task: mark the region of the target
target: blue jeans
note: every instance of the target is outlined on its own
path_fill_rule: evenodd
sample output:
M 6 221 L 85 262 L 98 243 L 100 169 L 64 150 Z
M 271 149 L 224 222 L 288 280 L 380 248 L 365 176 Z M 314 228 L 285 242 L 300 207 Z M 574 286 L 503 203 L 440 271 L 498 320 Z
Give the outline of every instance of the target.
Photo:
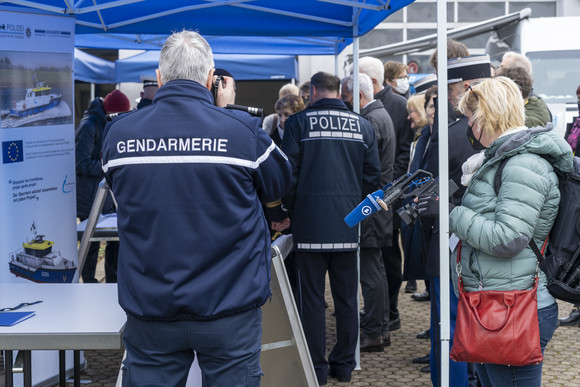
M 204 387 L 259 387 L 262 374 L 259 360 L 261 348 L 262 313 L 260 308 L 211 321 L 183 321 L 161 322 L 140 320 L 128 315 L 123 336 L 123 342 L 128 355 L 123 362 L 123 386 L 148 387 L 185 386 L 188 374 L 195 355 L 197 355 Z
M 476 370 L 483 387 L 491 386 L 496 387 L 510 386 L 517 387 L 541 387 L 542 363 L 536 365 L 516 366 L 512 366 L 492 364 L 476 364 Z M 551 339 L 558 325 L 558 306 L 556 302 L 551 305 L 538 310 L 538 318 L 541 348 L 543 353 L 547 344 Z

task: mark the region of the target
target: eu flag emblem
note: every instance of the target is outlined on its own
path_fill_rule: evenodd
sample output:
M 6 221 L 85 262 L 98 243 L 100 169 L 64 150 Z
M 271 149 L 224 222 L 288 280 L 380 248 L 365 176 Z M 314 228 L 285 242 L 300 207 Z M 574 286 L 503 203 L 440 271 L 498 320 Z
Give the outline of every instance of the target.
M 16 140 L 14 141 L 2 141 L 3 164 L 13 163 L 18 162 L 23 162 L 23 140 Z

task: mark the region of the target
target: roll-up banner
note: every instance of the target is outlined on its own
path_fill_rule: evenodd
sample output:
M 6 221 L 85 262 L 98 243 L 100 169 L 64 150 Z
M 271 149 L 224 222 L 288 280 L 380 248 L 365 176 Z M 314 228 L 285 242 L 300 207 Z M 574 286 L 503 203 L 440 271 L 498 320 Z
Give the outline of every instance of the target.
M 0 139 L 2 150 L 0 175 L 0 282 L 23 283 L 38 282 L 38 297 L 30 302 L 42 300 L 42 283 L 78 283 L 75 189 L 74 96 L 73 87 L 74 18 L 69 17 L 4 11 L 0 11 Z M 58 374 L 58 352 L 33 352 L 33 385 L 39 385 Z M 19 385 L 21 374 L 15 374 L 15 385 Z

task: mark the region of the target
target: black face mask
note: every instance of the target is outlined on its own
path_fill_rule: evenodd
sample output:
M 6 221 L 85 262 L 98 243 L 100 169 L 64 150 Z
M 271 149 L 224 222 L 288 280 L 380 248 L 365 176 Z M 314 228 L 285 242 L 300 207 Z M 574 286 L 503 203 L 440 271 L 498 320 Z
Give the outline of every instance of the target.
M 468 124 L 467 135 L 468 138 L 472 147 L 475 151 L 480 151 L 487 148 L 480 142 L 483 133 L 482 129 L 480 134 L 479 139 L 476 139 L 472 129 L 472 125 Z

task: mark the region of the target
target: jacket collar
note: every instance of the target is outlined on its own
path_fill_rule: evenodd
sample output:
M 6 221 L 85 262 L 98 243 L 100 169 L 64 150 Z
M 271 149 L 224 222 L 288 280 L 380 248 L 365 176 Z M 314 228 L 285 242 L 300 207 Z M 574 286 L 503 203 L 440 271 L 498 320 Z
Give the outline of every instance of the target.
M 384 107 L 383 103 L 379 100 L 374 100 L 362 109 L 361 114 L 362 115 L 364 116 L 367 113 L 374 110 L 381 109 L 381 108 L 384 109 Z
M 213 104 L 213 97 L 207 88 L 206 88 L 197 82 L 184 79 L 179 79 L 175 80 L 171 80 L 159 88 L 154 98 L 154 103 L 169 97 L 173 98 L 175 97 L 200 99 L 208 103 Z
M 342 100 L 337 98 L 323 98 L 319 100 L 318 100 L 310 105 L 311 106 L 306 109 L 322 109 L 326 108 L 342 110 L 350 111 L 346 106 Z

